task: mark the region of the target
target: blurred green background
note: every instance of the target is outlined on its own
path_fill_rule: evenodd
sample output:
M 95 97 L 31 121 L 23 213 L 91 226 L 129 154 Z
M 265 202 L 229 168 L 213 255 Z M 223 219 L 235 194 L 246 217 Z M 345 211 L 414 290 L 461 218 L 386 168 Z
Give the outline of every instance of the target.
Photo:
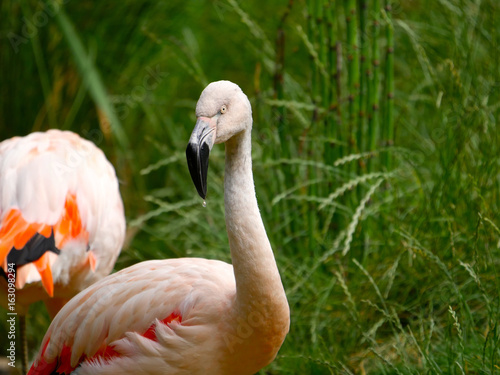
M 148 259 L 196 256 L 230 261 L 223 212 L 223 147 L 215 147 L 210 163 L 207 208 L 203 208 L 189 177 L 184 151 L 195 121 L 194 106 L 203 88 L 211 81 L 227 79 L 239 84 L 252 101 L 254 122 L 253 139 L 254 174 L 259 205 L 276 256 L 291 309 L 291 330 L 275 361 L 260 373 L 267 374 L 500 374 L 500 278 L 500 141 L 499 137 L 500 89 L 500 4 L 496 0 L 302 1 L 237 2 L 233 0 L 201 1 L 65 1 L 63 5 L 38 1 L 3 0 L 0 4 L 0 139 L 55 128 L 72 130 L 96 143 L 113 163 L 120 181 L 128 225 L 127 241 L 115 270 Z M 33 356 L 49 323 L 42 304 L 31 308 L 28 332 Z M 375 87 L 380 96 L 374 112 L 370 87 Z M 0 329 L 2 348 L 7 339 L 3 320 Z M 354 17 L 358 30 L 354 35 L 350 17 Z M 379 19 L 378 34 L 372 25 Z

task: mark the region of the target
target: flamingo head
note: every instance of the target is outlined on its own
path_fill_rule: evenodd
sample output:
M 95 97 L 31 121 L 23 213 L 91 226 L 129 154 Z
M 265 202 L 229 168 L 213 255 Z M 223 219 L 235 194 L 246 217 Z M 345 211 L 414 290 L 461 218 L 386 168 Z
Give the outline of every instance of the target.
M 200 196 L 205 200 L 207 189 L 207 175 L 209 154 L 214 144 L 224 143 L 234 136 L 252 127 L 252 115 L 250 102 L 239 86 L 229 81 L 218 81 L 209 84 L 203 91 L 197 103 L 196 110 L 197 121 L 186 150 L 188 165 L 192 180 Z

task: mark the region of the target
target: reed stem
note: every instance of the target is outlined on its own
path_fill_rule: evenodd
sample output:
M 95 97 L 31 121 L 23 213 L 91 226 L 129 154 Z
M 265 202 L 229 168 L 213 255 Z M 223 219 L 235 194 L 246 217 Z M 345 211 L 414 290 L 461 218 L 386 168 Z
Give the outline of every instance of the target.
M 312 45 L 317 52 L 317 33 L 316 16 L 317 2 L 321 0 L 308 0 L 308 10 L 307 14 L 308 28 L 307 27 L 308 34 L 308 38 Z M 314 60 L 313 56 L 310 56 L 311 62 L 312 73 L 311 84 L 311 95 L 312 101 L 315 106 L 318 104 L 317 91 L 319 70 Z M 313 118 L 313 123 L 316 118 L 316 111 L 314 111 Z
M 374 0 L 372 6 L 372 14 L 373 20 L 371 32 L 372 38 L 371 67 L 371 79 L 369 82 L 369 105 L 368 128 L 369 137 L 368 151 L 374 151 L 377 146 L 377 138 L 379 133 L 380 121 L 380 105 L 379 100 L 380 72 L 380 44 L 379 40 L 380 36 L 380 21 L 381 7 L 380 0 Z M 372 172 L 374 162 L 373 158 L 369 160 L 368 167 L 368 172 Z
M 361 66 L 360 73 L 360 86 L 358 100 L 359 114 L 357 132 L 357 146 L 358 152 L 362 152 L 366 150 L 363 143 L 365 137 L 367 104 L 366 100 L 368 81 L 367 72 L 369 69 L 369 61 L 367 57 L 368 52 L 367 45 L 367 0 L 360 0 L 359 5 L 360 25 L 359 23 L 360 33 L 360 62 Z M 363 165 L 359 164 L 359 169 L 363 169 Z
M 357 129 L 357 137 L 356 144 L 358 153 L 364 152 L 366 149 L 365 143 L 367 134 L 366 129 L 367 123 L 366 115 L 367 109 L 368 79 L 367 72 L 369 69 L 369 62 L 367 56 L 368 52 L 367 45 L 367 14 L 368 12 L 366 0 L 359 0 L 359 11 L 360 47 L 360 86 L 358 98 L 358 105 L 359 111 Z M 357 174 L 360 175 L 366 170 L 364 159 L 359 159 L 357 165 Z M 362 185 L 361 184 L 357 186 L 358 201 L 362 197 L 363 193 Z
M 335 136 L 335 128 L 336 124 L 334 111 L 336 111 L 339 105 L 335 90 L 336 74 L 336 30 L 337 26 L 336 22 L 336 18 L 334 14 L 333 2 L 329 1 L 325 1 L 325 16 L 328 40 L 328 76 L 329 86 L 327 102 L 326 131 L 327 142 L 325 142 L 325 161 L 328 165 L 332 165 L 334 161 L 338 156 L 338 146 L 332 140 Z
M 356 0 L 345 0 L 345 9 L 347 36 L 348 90 L 349 113 L 348 122 L 348 153 L 352 153 L 356 148 L 354 136 L 354 130 L 358 113 L 358 102 L 357 97 L 360 83 L 359 78 L 359 60 L 358 37 L 358 33 L 356 13 Z
M 337 120 L 336 124 L 337 130 L 337 139 L 340 140 L 346 139 L 343 137 L 344 133 L 343 129 L 344 125 L 342 106 L 342 97 L 343 93 L 342 86 L 342 45 L 340 37 L 342 34 L 341 25 L 336 16 L 335 18 L 337 29 L 336 52 L 336 70 L 335 77 L 337 100 Z M 338 157 L 343 157 L 346 153 L 344 145 L 343 146 L 338 147 Z M 336 1 L 336 12 L 339 16 L 341 13 L 341 1 Z
M 284 98 L 284 83 L 285 61 L 285 39 L 284 24 L 290 12 L 291 7 L 293 3 L 293 0 L 289 0 L 289 6 L 281 18 L 277 31 L 276 38 L 275 68 L 274 81 L 274 99 L 282 101 Z M 286 138 L 287 130 L 285 128 L 286 108 L 283 106 L 279 106 L 275 109 L 278 126 L 278 133 L 281 145 L 281 153 L 280 157 L 286 158 L 290 158 L 290 147 Z
M 392 20 L 392 7 L 390 1 L 386 0 L 385 9 L 387 47 L 386 52 L 385 73 L 386 77 L 385 78 L 386 87 L 385 91 L 386 95 L 386 101 L 384 115 L 384 131 L 383 140 L 384 144 L 387 148 L 391 148 L 394 143 L 394 30 Z M 384 165 L 387 170 L 392 170 L 392 153 L 388 151 L 384 153 Z

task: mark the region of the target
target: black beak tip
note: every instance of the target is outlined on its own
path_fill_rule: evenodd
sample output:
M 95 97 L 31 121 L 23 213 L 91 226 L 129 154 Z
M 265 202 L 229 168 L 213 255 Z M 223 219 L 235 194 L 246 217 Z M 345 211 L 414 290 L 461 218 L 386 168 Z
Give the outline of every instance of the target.
M 204 185 L 200 186 L 196 185 L 196 188 L 199 195 L 202 199 L 204 199 L 206 198 L 206 194 L 207 188 L 205 183 Z
M 201 198 L 205 199 L 207 190 L 207 181 L 208 159 L 208 153 L 205 154 L 206 150 L 202 145 L 201 152 L 200 151 L 199 146 L 196 144 L 189 143 L 186 150 L 186 155 L 188 166 L 192 180 Z

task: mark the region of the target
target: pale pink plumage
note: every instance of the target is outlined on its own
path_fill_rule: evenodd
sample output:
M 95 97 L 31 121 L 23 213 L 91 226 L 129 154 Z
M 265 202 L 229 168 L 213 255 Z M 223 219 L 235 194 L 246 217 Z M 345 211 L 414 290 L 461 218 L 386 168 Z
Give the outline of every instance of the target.
M 42 256 L 48 267 L 43 275 L 33 261 L 17 268 L 16 312 L 23 314 L 32 302 L 44 300 L 51 314 L 55 315 L 65 301 L 96 281 L 109 274 L 112 269 L 123 244 L 125 232 L 125 219 L 115 171 L 100 149 L 90 142 L 69 131 L 49 130 L 7 140 L 0 143 L 0 264 L 6 273 L 9 256 L 19 256 L 20 246 L 12 247 L 15 243 L 25 246 L 27 239 L 38 232 L 39 239 L 47 238 L 53 230 L 55 244 L 61 252 L 57 255 L 54 251 L 44 252 Z M 2 305 L 6 304 L 6 279 L 0 276 L 0 289 Z
M 74 373 L 82 375 L 127 374 L 202 375 L 253 374 L 273 360 L 289 329 L 289 308 L 271 247 L 257 206 L 251 166 L 251 130 L 252 124 L 250 103 L 238 86 L 226 81 L 211 83 L 203 92 L 197 106 L 198 121 L 189 144 L 204 141 L 202 157 L 208 157 L 207 150 L 215 143 L 226 142 L 225 208 L 227 229 L 233 266 L 220 261 L 188 258 L 142 262 L 107 277 L 77 295 L 57 315 L 46 334 L 37 358 L 28 374 Z M 204 194 L 206 187 L 202 187 L 204 170 L 199 177 L 192 177 L 199 191 Z M 198 166 L 191 162 L 190 171 L 195 174 Z
M 177 373 L 184 366 L 186 374 L 202 373 L 210 363 L 197 361 L 196 357 L 207 357 L 223 349 L 224 344 L 219 335 L 228 319 L 228 308 L 235 296 L 234 278 L 231 266 L 221 261 L 189 258 L 143 262 L 111 275 L 83 291 L 70 301 L 58 314 L 47 332 L 42 347 L 50 340 L 43 357 L 45 362 L 51 363 L 60 355 L 62 346 L 71 346 L 70 366 L 75 367 L 81 362 L 78 373 L 85 374 L 97 374 L 160 373 L 164 374 Z M 82 356 L 91 357 L 104 345 L 113 347 L 115 351 L 129 353 L 127 357 L 117 357 L 107 363 L 99 358 L 80 362 Z M 182 318 L 182 323 L 160 324 L 156 332 L 158 342 L 144 337 L 143 333 L 154 323 L 165 318 L 176 310 Z M 150 372 L 151 368 L 162 369 L 162 372 Z M 58 358 L 63 365 L 67 358 Z

